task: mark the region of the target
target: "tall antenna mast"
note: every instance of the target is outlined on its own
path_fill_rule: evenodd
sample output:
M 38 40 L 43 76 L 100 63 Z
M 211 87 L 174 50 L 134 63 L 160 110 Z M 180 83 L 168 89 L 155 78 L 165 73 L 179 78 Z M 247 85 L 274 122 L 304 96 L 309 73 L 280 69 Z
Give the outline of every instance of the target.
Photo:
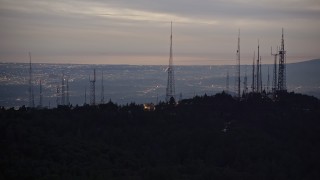
M 239 31 L 238 38 L 238 42 L 237 57 L 237 77 L 236 75 L 237 79 L 237 95 L 239 99 L 241 97 L 240 90 L 241 86 L 240 83 L 241 85 L 240 74 L 240 28 Z
M 43 104 L 42 101 L 43 96 L 42 91 L 42 82 L 40 78 L 40 85 L 39 83 L 40 87 L 40 90 L 39 88 L 40 93 L 39 102 L 39 106 L 41 109 Z
M 274 62 L 273 73 L 272 88 L 272 93 L 275 94 L 277 89 L 277 57 L 279 54 L 277 53 L 273 54 L 272 51 L 272 46 L 271 49 L 271 55 L 274 56 Z M 279 51 L 277 46 L 277 51 L 275 52 Z
M 166 99 L 167 103 L 169 101 L 171 97 L 175 98 L 175 84 L 174 75 L 173 60 L 172 43 L 172 21 L 171 23 L 171 27 L 170 44 L 170 53 L 169 62 L 169 66 L 167 70 L 168 72 L 168 76 L 166 92 Z
M 85 99 L 84 104 L 87 104 L 87 99 L 86 86 L 85 87 L 85 91 L 84 95 Z
M 268 67 L 268 72 L 267 83 L 267 87 L 266 90 L 267 88 L 267 93 L 269 93 L 270 79 L 269 68 L 269 64 Z
M 245 96 L 248 92 L 248 88 L 247 77 L 247 72 L 245 69 L 245 73 L 243 85 L 244 85 L 243 93 Z
M 226 93 L 229 94 L 229 68 L 227 72 L 226 85 Z
M 31 54 L 29 51 L 29 107 L 32 108 L 35 106 L 34 99 L 33 87 L 32 80 L 32 67 L 31 58 Z
M 256 81 L 256 86 L 257 86 L 256 90 L 259 94 L 260 92 L 260 68 L 259 70 L 260 66 L 260 62 L 259 64 L 260 57 L 259 50 L 259 39 L 258 42 L 258 51 L 257 66 Z
M 252 71 L 252 92 L 255 92 L 255 50 L 254 52 L 253 60 Z
M 282 29 L 282 33 L 281 46 L 279 52 L 279 67 L 278 84 L 278 90 L 281 91 L 286 91 L 286 61 L 285 63 L 286 55 L 286 51 L 284 49 L 284 38 L 283 27 Z
M 70 106 L 68 105 L 70 105 L 69 94 L 69 79 L 67 76 L 66 81 L 66 105 Z
M 103 72 L 102 70 L 101 81 L 101 104 L 104 104 L 104 90 L 103 77 Z
M 95 88 L 96 76 L 96 72 L 94 68 L 94 76 L 93 80 L 90 80 L 89 78 L 90 84 L 90 105 L 94 105 L 96 104 L 95 101 Z
M 56 90 L 56 100 L 57 108 L 60 104 L 60 87 L 58 83 Z
M 262 93 L 262 87 L 263 89 L 262 80 L 262 68 L 261 63 L 262 65 L 262 59 L 260 55 L 260 61 L 259 61 L 260 63 L 259 67 L 260 65 L 259 72 L 260 72 L 259 79 L 260 77 L 259 81 L 260 85 L 259 84 L 260 88 L 260 93 Z
M 61 82 L 62 86 L 61 84 L 61 105 L 65 105 L 65 98 L 66 100 L 65 95 L 65 82 L 64 73 L 63 71 Z

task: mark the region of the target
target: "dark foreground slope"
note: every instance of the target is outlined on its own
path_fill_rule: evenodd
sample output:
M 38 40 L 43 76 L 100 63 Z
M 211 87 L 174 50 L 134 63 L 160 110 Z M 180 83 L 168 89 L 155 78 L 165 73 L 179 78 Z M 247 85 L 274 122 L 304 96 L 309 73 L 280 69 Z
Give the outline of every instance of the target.
M 28 111 L 22 108 L 18 111 L 10 110 L 1 110 L 0 129 L 1 142 L 0 167 L 0 179 L 174 179 L 312 179 L 320 179 L 320 110 L 319 101 L 312 97 L 294 94 L 285 94 L 278 102 L 252 95 L 246 101 L 238 102 L 223 93 L 212 96 L 197 97 L 189 100 L 184 100 L 177 105 L 163 104 L 158 105 L 155 111 L 149 112 L 143 111 L 143 106 L 133 104 L 121 107 L 111 103 L 95 107 L 62 108 L 51 110 L 34 110 Z

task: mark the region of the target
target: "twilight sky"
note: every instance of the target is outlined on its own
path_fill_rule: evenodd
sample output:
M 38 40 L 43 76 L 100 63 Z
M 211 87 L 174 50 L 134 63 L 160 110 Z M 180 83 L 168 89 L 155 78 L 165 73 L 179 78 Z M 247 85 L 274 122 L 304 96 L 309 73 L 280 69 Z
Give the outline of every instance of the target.
M 174 64 L 187 65 L 200 65 L 235 64 L 238 30 L 239 28 L 241 32 L 241 58 L 242 64 L 252 64 L 253 52 L 257 50 L 257 44 L 259 38 L 262 63 L 271 63 L 273 58 L 270 54 L 270 47 L 275 48 L 280 45 L 282 26 L 285 33 L 285 45 L 288 63 L 312 59 L 320 57 L 320 0 L 314 0 L 178 0 L 42 0 L 0 0 L 0 62 L 28 62 L 28 51 L 32 53 L 33 62 L 66 63 L 139 64 L 168 64 L 169 54 L 170 21 L 173 21 L 173 46 Z

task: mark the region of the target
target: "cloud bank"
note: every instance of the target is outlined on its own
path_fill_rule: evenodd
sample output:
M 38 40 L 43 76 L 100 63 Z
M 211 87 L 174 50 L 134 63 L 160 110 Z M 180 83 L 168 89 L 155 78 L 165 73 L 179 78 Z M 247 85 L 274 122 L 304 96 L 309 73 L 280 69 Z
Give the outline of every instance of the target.
M 306 60 L 320 57 L 320 26 L 317 22 L 320 17 L 320 2 L 316 0 L 284 0 L 280 1 L 270 0 L 255 1 L 249 0 L 177 0 L 173 1 L 165 0 L 160 1 L 152 0 L 111 0 L 107 1 L 99 0 L 58 0 L 54 1 L 44 0 L 40 1 L 34 0 L 0 0 L 0 21 L 2 25 L 0 29 L 0 62 L 23 62 L 27 60 L 27 51 L 33 52 L 35 61 L 55 63 L 63 62 L 72 63 L 140 64 L 167 64 L 169 49 L 170 21 L 173 21 L 174 49 L 175 64 L 234 64 L 237 35 L 237 31 L 241 28 L 241 56 L 244 63 L 250 63 L 259 38 L 260 40 L 262 55 L 266 63 L 273 62 L 270 53 L 270 47 L 280 45 L 281 28 L 285 28 L 285 43 L 288 53 L 288 61 Z

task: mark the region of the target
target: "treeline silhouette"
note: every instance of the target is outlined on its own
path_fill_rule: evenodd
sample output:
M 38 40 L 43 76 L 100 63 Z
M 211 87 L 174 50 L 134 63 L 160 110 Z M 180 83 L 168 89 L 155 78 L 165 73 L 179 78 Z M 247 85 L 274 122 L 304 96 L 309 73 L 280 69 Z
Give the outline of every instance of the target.
M 213 96 L 197 96 L 192 99 L 183 100 L 176 104 L 173 99 L 168 103 L 160 102 L 153 111 L 145 111 L 142 105 L 133 103 L 121 106 L 110 101 L 106 104 L 95 106 L 78 106 L 74 107 L 64 106 L 53 109 L 29 109 L 22 107 L 18 110 L 0 108 L 0 134 L 1 138 L 0 173 L 0 179 L 114 179 L 118 180 L 127 179 L 162 179 L 250 179 L 254 180 L 287 179 L 320 179 L 320 105 L 319 100 L 313 97 L 294 93 L 279 93 L 276 102 L 260 94 L 250 94 L 240 101 L 236 100 L 226 93 L 220 93 Z

